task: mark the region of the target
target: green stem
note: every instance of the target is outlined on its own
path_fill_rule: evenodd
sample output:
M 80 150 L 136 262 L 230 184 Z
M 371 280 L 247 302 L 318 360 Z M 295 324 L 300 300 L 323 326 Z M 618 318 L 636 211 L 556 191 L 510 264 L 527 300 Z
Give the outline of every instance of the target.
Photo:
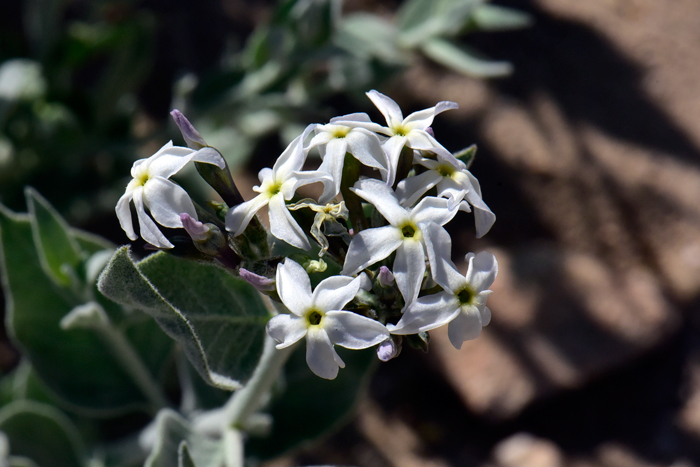
M 167 399 L 141 358 L 130 343 L 121 332 L 115 329 L 111 324 L 107 323 L 97 328 L 109 343 L 115 357 L 119 362 L 127 373 L 133 378 L 135 383 L 149 401 L 153 412 L 157 413 L 161 408 L 169 406 Z
M 398 183 L 402 180 L 406 178 L 411 169 L 413 165 L 413 158 L 414 150 L 406 146 L 405 145 L 402 149 L 399 159 L 396 176 L 394 184 L 393 189 L 396 190 Z
M 359 178 L 361 165 L 359 161 L 349 153 L 346 153 L 340 190 L 346 205 L 349 211 L 350 219 L 355 234 L 370 227 L 362 209 L 362 199 L 354 193 L 350 189 Z
M 282 370 L 285 363 L 293 351 L 294 345 L 280 350 L 276 349 L 274 340 L 266 335 L 263 354 L 251 378 L 243 388 L 236 391 L 224 407 L 225 415 L 229 427 L 241 429 L 250 415 L 259 409 L 262 398 L 266 396 Z

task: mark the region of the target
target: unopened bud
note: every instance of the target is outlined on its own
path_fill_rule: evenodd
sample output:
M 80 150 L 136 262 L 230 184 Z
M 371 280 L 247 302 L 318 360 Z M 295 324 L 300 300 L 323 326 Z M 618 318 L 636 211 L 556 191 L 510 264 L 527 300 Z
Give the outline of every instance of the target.
M 275 280 L 261 275 L 256 274 L 244 268 L 240 268 L 239 273 L 240 277 L 260 291 L 263 292 L 267 292 L 275 290 Z
M 381 361 L 386 362 L 396 357 L 400 354 L 402 346 L 402 340 L 401 336 L 393 336 L 380 343 L 377 349 L 377 356 Z
M 319 260 L 310 260 L 304 263 L 304 267 L 309 274 L 317 272 L 325 272 L 327 265 L 323 259 L 319 258 Z
M 188 147 L 192 149 L 198 150 L 204 147 L 208 146 L 200 134 L 183 114 L 178 110 L 176 109 L 171 111 L 171 115 L 182 134 Z
M 379 270 L 377 279 L 379 283 L 382 287 L 389 287 L 393 285 L 395 281 L 394 275 L 387 266 L 381 266 Z
M 210 234 L 210 229 L 202 223 L 193 218 L 187 213 L 181 213 L 180 216 L 181 222 L 182 220 L 183 227 L 194 241 L 205 241 L 209 238 Z

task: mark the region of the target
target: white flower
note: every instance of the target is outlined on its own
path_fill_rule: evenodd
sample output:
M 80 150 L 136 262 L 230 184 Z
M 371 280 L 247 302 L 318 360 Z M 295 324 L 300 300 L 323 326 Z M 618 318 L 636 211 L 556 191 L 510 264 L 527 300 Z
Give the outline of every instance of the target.
M 476 338 L 483 327 L 490 322 L 491 312 L 485 303 L 492 291 L 488 289 L 495 280 L 498 270 L 497 262 L 493 254 L 486 252 L 481 252 L 476 255 L 469 253 L 465 258 L 469 263 L 466 276 L 462 276 L 451 262 L 446 261 L 435 279 L 445 290 L 436 294 L 420 297 L 409 306 L 397 324 L 386 326 L 392 334 L 407 335 L 430 330 L 449 323 L 448 334 L 450 340 L 455 349 L 460 349 L 464 341 Z
M 401 180 L 397 187 L 396 194 L 403 206 L 411 206 L 425 193 L 433 187 L 437 187 L 437 196 L 448 198 L 450 208 L 459 203 L 460 210 L 471 212 L 469 205 L 473 206 L 476 228 L 476 237 L 480 238 L 487 233 L 495 222 L 496 216 L 482 200 L 479 182 L 466 168 L 466 164 L 453 157 L 454 161 L 445 159 L 442 155 L 438 155 L 436 160 L 425 158 L 418 158 L 417 163 L 429 169 L 421 174 Z
M 132 179 L 127 186 L 126 190 L 116 205 L 116 213 L 122 228 L 132 241 L 138 238 L 133 227 L 129 204 L 132 199 L 135 205 L 142 239 L 159 248 L 172 248 L 173 246 L 162 233 L 146 211 L 147 206 L 151 215 L 159 225 L 171 228 L 183 228 L 180 213 L 186 213 L 196 220 L 197 215 L 193 204 L 187 192 L 168 178 L 178 172 L 190 161 L 209 163 L 223 169 L 226 163 L 218 152 L 207 147 L 197 151 L 187 148 L 175 146 L 170 141 L 151 157 L 135 161 L 131 171 Z
M 316 134 L 309 144 L 308 148 L 318 147 L 323 161 L 318 170 L 327 172 L 333 177 L 334 183 L 328 185 L 326 190 L 319 200 L 319 204 L 325 204 L 340 192 L 341 183 L 346 153 L 350 153 L 360 162 L 365 165 L 379 170 L 385 181 L 389 171 L 389 164 L 385 153 L 382 149 L 377 135 L 363 128 L 355 128 L 337 123 L 318 125 L 315 129 Z M 341 120 L 347 117 L 353 118 L 353 114 L 347 116 L 337 117 L 333 120 Z
M 351 275 L 389 256 L 392 252 L 397 251 L 393 266 L 394 277 L 407 305 L 413 301 L 418 295 L 425 271 L 425 255 L 428 254 L 431 263 L 435 261 L 433 251 L 444 251 L 435 248 L 431 237 L 425 227 L 432 225 L 449 236 L 442 226 L 451 220 L 457 212 L 457 208 L 449 209 L 447 200 L 434 197 L 426 197 L 415 207 L 409 210 L 400 205 L 393 191 L 385 184 L 375 179 L 364 179 L 357 182 L 352 190 L 359 196 L 374 205 L 391 225 L 364 230 L 356 234 L 349 246 L 342 274 Z M 449 250 L 445 254 L 449 257 Z
M 334 344 L 351 349 L 364 349 L 380 343 L 390 336 L 384 325 L 379 322 L 352 312 L 342 311 L 343 307 L 353 299 L 363 284 L 367 282 L 363 274 L 355 279 L 345 276 L 332 276 L 321 281 L 312 293 L 309 276 L 301 265 L 290 259 L 286 259 L 284 263 L 278 265 L 276 278 L 277 290 L 284 305 L 290 310 L 291 314 L 281 314 L 271 318 L 267 325 L 267 333 L 279 343 L 276 347 L 280 349 L 290 346 L 305 337 L 307 346 L 306 359 L 311 370 L 321 378 L 332 379 L 336 377 L 340 367 L 346 366 L 334 349 Z
M 384 116 L 389 126 L 385 127 L 369 121 L 367 115 L 358 113 L 332 119 L 331 123 L 364 128 L 388 136 L 382 146 L 387 154 L 391 168 L 387 181 L 388 185 L 393 185 L 401 151 L 404 146 L 417 150 L 422 150 L 431 152 L 441 155 L 450 161 L 456 158 L 440 144 L 425 130 L 431 126 L 435 116 L 444 111 L 459 108 L 455 102 L 441 101 L 436 106 L 413 113 L 404 119 L 402 112 L 396 102 L 375 90 L 370 90 L 367 95 Z
M 291 142 L 275 163 L 272 169 L 264 168 L 259 173 L 260 185 L 253 188 L 259 195 L 252 199 L 229 209 L 226 218 L 226 229 L 236 236 L 242 234 L 255 214 L 264 206 L 268 204 L 270 232 L 273 236 L 286 242 L 293 246 L 306 250 L 310 249 L 310 244 L 305 233 L 294 219 L 288 209 L 285 201 L 292 199 L 297 188 L 304 185 L 317 182 L 332 183 L 329 175 L 320 171 L 306 172 L 300 172 L 308 154 L 304 149 L 303 142 L 316 125 L 309 125 L 304 133 Z

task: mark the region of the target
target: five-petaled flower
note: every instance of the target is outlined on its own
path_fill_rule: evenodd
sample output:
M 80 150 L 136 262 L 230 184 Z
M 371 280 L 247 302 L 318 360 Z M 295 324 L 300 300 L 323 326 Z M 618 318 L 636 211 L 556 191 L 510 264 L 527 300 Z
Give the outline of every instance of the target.
M 304 133 L 291 142 L 275 163 L 272 169 L 264 168 L 259 173 L 260 185 L 253 188 L 259 195 L 252 199 L 230 209 L 226 216 L 226 229 L 236 236 L 242 234 L 255 214 L 263 207 L 267 205 L 269 210 L 270 233 L 275 237 L 301 249 L 308 250 L 311 246 L 304 231 L 292 216 L 285 202 L 291 200 L 297 188 L 304 185 L 319 182 L 326 184 L 333 182 L 328 173 L 317 171 L 302 172 L 301 170 L 307 156 L 307 152 L 304 147 L 304 141 L 316 125 L 310 125 L 305 129 Z
M 470 205 L 474 207 L 474 213 L 476 228 L 476 237 L 480 238 L 487 233 L 495 222 L 496 216 L 482 199 L 480 186 L 478 181 L 467 169 L 466 164 L 458 159 L 445 159 L 442 155 L 438 155 L 436 160 L 420 157 L 416 162 L 428 170 L 418 175 L 406 178 L 398 183 L 396 193 L 402 205 L 408 207 L 412 206 L 418 199 L 432 188 L 436 187 L 438 197 L 444 197 L 448 199 L 450 209 L 457 203 L 462 211 L 471 212 Z
M 147 242 L 159 248 L 172 248 L 173 244 L 165 237 L 153 220 L 165 227 L 174 228 L 182 228 L 181 214 L 186 213 L 196 220 L 197 216 L 194 205 L 186 191 L 169 179 L 191 161 L 213 164 L 221 168 L 225 168 L 225 163 L 219 152 L 206 147 L 198 151 L 183 147 L 174 146 L 170 141 L 151 157 L 135 161 L 131 170 L 132 179 L 127 186 L 126 190 L 116 205 L 116 213 L 122 228 L 132 241 L 138 238 L 134 230 L 129 205 L 132 199 L 135 206 L 142 238 Z M 146 212 L 147 207 L 153 219 Z
M 302 266 L 289 258 L 278 265 L 276 276 L 277 291 L 283 303 L 292 314 L 280 314 L 270 319 L 267 325 L 267 333 L 278 342 L 277 349 L 288 347 L 305 337 L 307 344 L 306 358 L 310 369 L 321 378 L 332 379 L 336 377 L 340 367 L 346 366 L 334 349 L 334 344 L 351 349 L 364 349 L 380 343 L 390 337 L 386 327 L 377 321 L 343 309 L 356 295 L 367 278 L 362 275 L 354 279 L 347 276 L 332 276 L 321 281 L 312 292 L 309 276 Z
M 460 349 L 464 341 L 476 338 L 483 327 L 490 323 L 491 313 L 486 304 L 486 299 L 493 292 L 488 289 L 495 280 L 498 270 L 498 265 L 494 255 L 488 252 L 481 252 L 477 254 L 470 253 L 464 258 L 468 263 L 467 275 L 462 277 L 450 260 L 438 258 L 441 263 L 434 271 L 434 279 L 445 291 L 421 297 L 410 304 L 397 324 L 386 326 L 392 334 L 407 335 L 431 330 L 449 323 L 448 334 L 450 341 L 456 349 Z
M 439 229 L 444 231 L 443 225 L 450 221 L 457 212 L 457 207 L 449 209 L 447 200 L 434 197 L 426 197 L 413 208 L 409 210 L 400 205 L 392 189 L 382 182 L 372 179 L 364 179 L 357 182 L 353 190 L 356 194 L 375 206 L 390 224 L 386 226 L 364 230 L 356 234 L 349 246 L 342 273 L 352 275 L 373 264 L 377 263 L 396 251 L 393 267 L 393 275 L 407 305 L 413 301 L 418 295 L 426 268 L 425 259 L 427 253 L 432 264 L 434 258 L 431 252 L 435 250 L 426 227 L 433 224 Z
M 385 118 L 388 126 L 384 127 L 376 123 L 370 121 L 366 114 L 357 113 L 331 119 L 331 123 L 364 128 L 389 137 L 382 144 L 389 160 L 390 170 L 387 181 L 388 185 L 393 185 L 401 151 L 405 145 L 412 149 L 432 152 L 456 163 L 456 158 L 435 139 L 427 130 L 431 125 L 435 116 L 444 111 L 459 108 L 457 103 L 449 101 L 442 101 L 433 107 L 415 112 L 404 118 L 401 110 L 394 100 L 374 90 L 366 93 Z

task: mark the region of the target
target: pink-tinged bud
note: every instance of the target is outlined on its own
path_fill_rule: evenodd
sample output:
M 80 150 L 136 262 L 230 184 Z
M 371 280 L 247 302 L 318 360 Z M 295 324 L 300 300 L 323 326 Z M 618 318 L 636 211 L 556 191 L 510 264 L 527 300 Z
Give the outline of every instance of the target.
M 198 150 L 207 145 L 203 138 L 189 121 L 179 110 L 176 109 L 171 111 L 171 115 L 182 134 L 188 147 L 192 149 Z
M 180 216 L 181 222 L 182 220 L 183 227 L 194 241 L 204 241 L 208 240 L 209 236 L 209 228 L 202 223 L 193 218 L 187 213 L 181 213 Z
M 380 343 L 377 349 L 377 356 L 381 361 L 386 362 L 396 357 L 400 354 L 401 349 L 401 345 L 400 340 L 398 343 L 393 340 L 393 338 L 390 338 Z
M 435 137 L 434 130 L 433 131 L 432 127 L 427 127 L 425 130 L 430 136 Z
M 267 277 L 256 274 L 243 268 L 239 268 L 239 273 L 240 277 L 260 291 L 263 292 L 267 292 L 275 290 L 275 280 Z
M 395 280 L 394 276 L 387 266 L 381 266 L 379 270 L 378 277 L 378 281 L 381 286 L 386 288 L 391 286 L 394 284 Z
M 348 231 L 348 232 L 350 236 L 354 236 L 354 229 L 350 228 Z

